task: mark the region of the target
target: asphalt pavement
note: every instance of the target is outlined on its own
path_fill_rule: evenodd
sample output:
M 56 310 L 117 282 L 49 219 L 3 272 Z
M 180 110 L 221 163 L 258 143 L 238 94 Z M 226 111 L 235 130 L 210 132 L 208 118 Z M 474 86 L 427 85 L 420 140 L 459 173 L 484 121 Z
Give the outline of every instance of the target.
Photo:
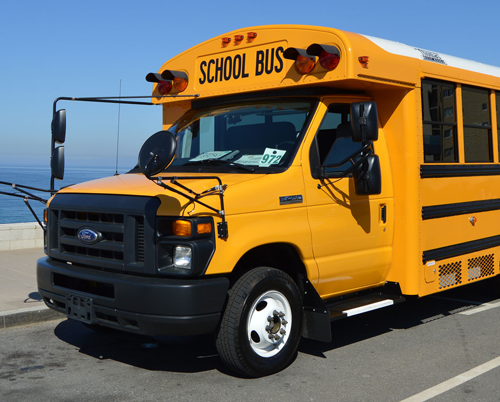
M 30 249 L 24 249 L 4 251 L 0 251 L 0 330 L 16 326 L 51 320 L 65 318 L 61 314 L 47 308 L 41 298 L 37 291 L 36 276 L 36 261 L 45 255 L 42 248 L 34 248 Z
M 500 347 L 498 324 L 500 317 L 500 300 L 491 287 L 491 281 L 483 281 L 420 299 L 409 299 L 405 303 L 335 322 L 332 326 L 335 338 L 328 344 L 302 339 L 296 359 L 289 367 L 276 375 L 257 379 L 240 378 L 227 370 L 218 357 L 211 336 L 178 339 L 174 337 L 147 337 L 125 333 L 97 333 L 47 308 L 36 291 L 36 260 L 44 255 L 42 248 L 0 252 L 0 380 L 0 401 L 34 400 L 71 401 L 150 401 L 167 400 L 242 401 L 266 399 L 281 401 L 366 401 L 423 402 L 429 400 L 447 402 L 486 402 L 499 401 Z

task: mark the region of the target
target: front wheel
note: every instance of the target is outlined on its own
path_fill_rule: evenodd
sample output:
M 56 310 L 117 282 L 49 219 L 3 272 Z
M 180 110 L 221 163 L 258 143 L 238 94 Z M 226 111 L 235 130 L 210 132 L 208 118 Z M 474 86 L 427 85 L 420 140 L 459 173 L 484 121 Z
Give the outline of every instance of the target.
M 271 268 L 261 267 L 252 270 L 241 277 L 230 290 L 228 303 L 221 324 L 216 343 L 219 354 L 226 365 L 235 371 L 247 376 L 256 377 L 272 374 L 281 370 L 286 367 L 294 356 L 300 339 L 302 315 L 302 308 L 301 297 L 297 286 L 291 277 L 282 271 Z

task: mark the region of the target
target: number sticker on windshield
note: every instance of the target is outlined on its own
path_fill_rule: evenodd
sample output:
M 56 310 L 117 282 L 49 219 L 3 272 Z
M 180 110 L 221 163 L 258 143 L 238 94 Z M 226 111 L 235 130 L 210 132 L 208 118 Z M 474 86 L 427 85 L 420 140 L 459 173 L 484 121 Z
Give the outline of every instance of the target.
M 270 165 L 274 165 L 279 163 L 284 155 L 286 154 L 286 151 L 282 150 L 267 148 L 266 148 L 264 153 L 259 163 L 259 167 L 269 167 Z
M 231 150 L 227 151 L 212 151 L 203 153 L 194 158 L 189 160 L 190 162 L 201 161 L 211 159 L 219 159 L 228 154 L 232 152 Z

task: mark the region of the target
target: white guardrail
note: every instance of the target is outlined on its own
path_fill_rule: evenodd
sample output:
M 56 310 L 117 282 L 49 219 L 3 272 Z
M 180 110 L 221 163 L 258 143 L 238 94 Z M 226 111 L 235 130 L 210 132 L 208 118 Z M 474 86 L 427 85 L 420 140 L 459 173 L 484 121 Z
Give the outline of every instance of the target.
M 43 238 L 43 231 L 37 223 L 33 222 L 27 223 L 0 224 L 0 251 L 14 250 L 30 248 L 43 248 L 44 243 Z

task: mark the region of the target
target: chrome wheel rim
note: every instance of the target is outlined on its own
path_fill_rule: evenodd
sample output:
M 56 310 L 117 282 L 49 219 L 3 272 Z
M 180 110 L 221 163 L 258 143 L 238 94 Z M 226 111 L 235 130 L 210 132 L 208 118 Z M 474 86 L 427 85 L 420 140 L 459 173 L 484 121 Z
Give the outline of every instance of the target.
M 292 312 L 291 307 L 287 299 L 282 293 L 273 290 L 265 293 L 258 297 L 251 307 L 247 323 L 247 332 L 250 345 L 253 351 L 258 355 L 265 358 L 273 357 L 283 349 L 288 340 L 292 323 Z

